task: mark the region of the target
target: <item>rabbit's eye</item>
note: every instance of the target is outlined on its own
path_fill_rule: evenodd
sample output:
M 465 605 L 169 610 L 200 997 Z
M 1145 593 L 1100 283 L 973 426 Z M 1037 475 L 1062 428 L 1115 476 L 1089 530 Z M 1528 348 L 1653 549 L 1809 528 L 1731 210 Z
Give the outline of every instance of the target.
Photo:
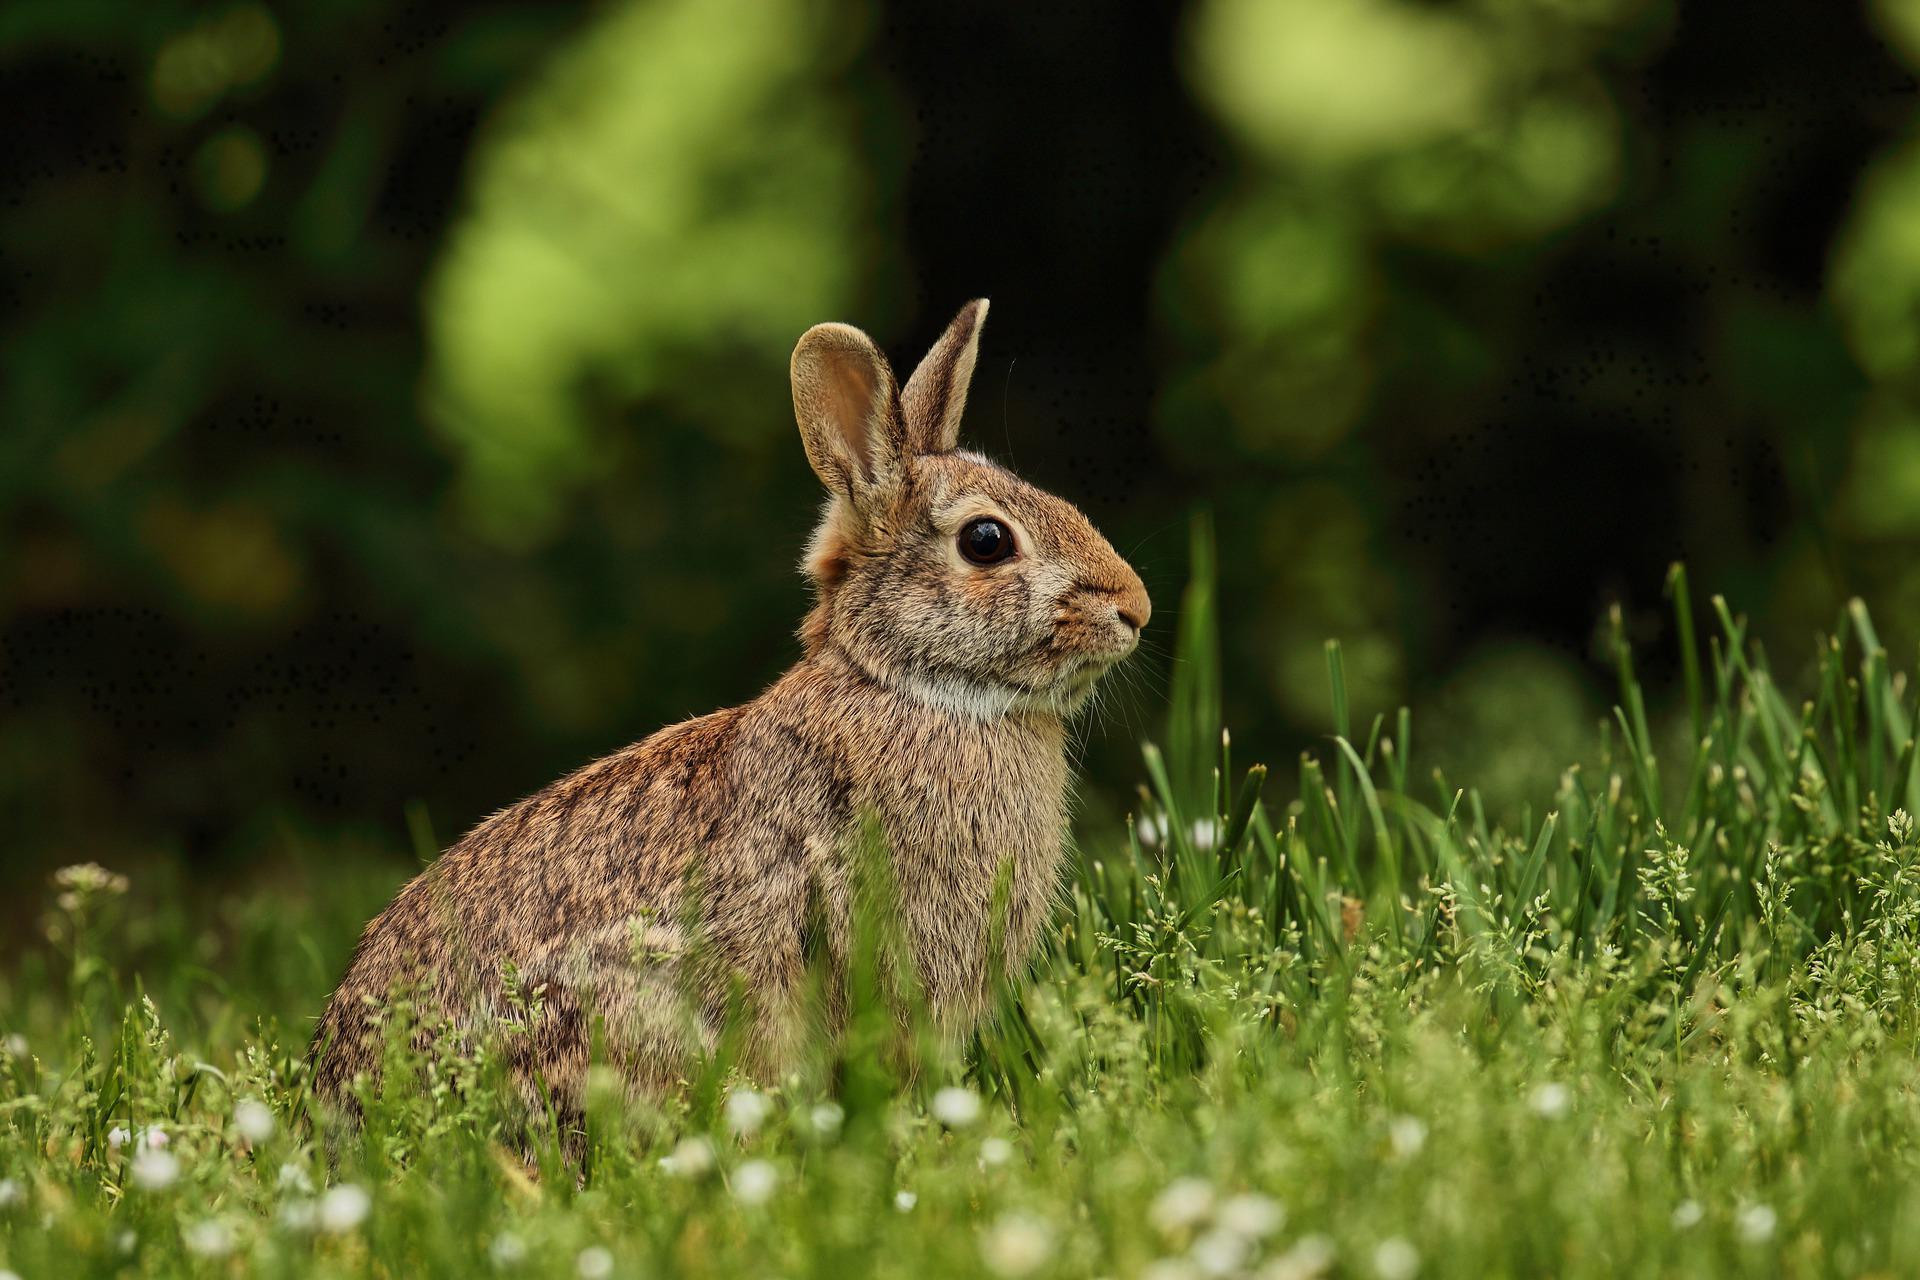
M 958 544 L 963 557 L 974 564 L 987 565 L 1004 561 L 1013 555 L 1015 548 L 1012 533 L 1000 522 L 991 518 L 979 518 L 970 522 L 959 531 Z

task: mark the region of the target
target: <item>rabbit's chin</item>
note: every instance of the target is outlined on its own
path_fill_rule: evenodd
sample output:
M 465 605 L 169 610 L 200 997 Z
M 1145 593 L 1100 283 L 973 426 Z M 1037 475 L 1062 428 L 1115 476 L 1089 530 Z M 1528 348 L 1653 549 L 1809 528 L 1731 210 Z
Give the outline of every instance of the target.
M 1069 719 L 1085 707 L 1099 681 L 1116 663 L 1117 659 L 1090 658 L 1060 672 L 1050 684 L 1038 689 L 1017 691 L 1016 705 L 1019 710 L 1049 712 Z

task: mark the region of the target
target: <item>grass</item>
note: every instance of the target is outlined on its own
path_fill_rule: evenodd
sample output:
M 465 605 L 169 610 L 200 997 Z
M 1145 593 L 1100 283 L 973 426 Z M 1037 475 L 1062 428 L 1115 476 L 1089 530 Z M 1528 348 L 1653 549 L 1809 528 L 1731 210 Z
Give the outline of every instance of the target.
M 790 1080 L 747 1085 L 720 1054 L 659 1108 L 629 1108 L 612 1087 L 596 1090 L 582 1140 L 537 1121 L 529 1138 L 500 1103 L 494 1052 L 413 1054 L 401 1029 L 363 1132 L 328 1143 L 307 1111 L 306 1030 L 361 921 L 392 888 L 392 875 L 331 874 L 305 891 L 231 898 L 196 916 L 190 886 L 71 871 L 55 889 L 44 940 L 25 949 L 0 986 L 0 1266 L 28 1280 L 81 1275 L 1078 1276 L 1910 1275 L 1920 1270 L 1919 849 L 1914 828 L 1916 687 L 1894 674 L 1863 606 L 1846 611 L 1796 701 L 1720 601 L 1696 618 L 1683 571 L 1670 578 L 1686 691 L 1679 752 L 1656 759 L 1654 727 L 1616 618 L 1619 705 L 1587 761 L 1509 829 L 1491 824 L 1478 796 L 1413 764 L 1411 717 L 1356 719 L 1335 645 L 1327 653 L 1335 735 L 1286 788 L 1236 764 L 1220 722 L 1209 543 L 1201 532 L 1184 609 L 1164 749 L 1144 748 L 1145 785 L 1126 838 L 1086 847 L 1034 978 L 1002 993 L 1000 1015 L 959 1051 L 893 1052 L 892 953 L 871 921 L 845 1028 Z

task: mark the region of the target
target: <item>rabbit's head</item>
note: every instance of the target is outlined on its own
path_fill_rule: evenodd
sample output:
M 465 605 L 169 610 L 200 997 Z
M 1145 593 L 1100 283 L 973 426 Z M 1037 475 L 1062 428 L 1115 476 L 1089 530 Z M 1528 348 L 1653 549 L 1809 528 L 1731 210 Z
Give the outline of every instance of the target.
M 886 359 L 863 331 L 841 324 L 818 324 L 801 338 L 790 362 L 796 415 L 808 459 L 830 494 L 803 564 L 816 586 L 817 602 L 801 631 L 810 652 L 833 647 L 873 679 L 937 705 L 983 718 L 1015 711 L 1074 712 L 1100 675 L 1135 648 L 1151 604 L 1139 577 L 1076 507 L 955 446 L 987 302 L 967 303 L 901 390 Z

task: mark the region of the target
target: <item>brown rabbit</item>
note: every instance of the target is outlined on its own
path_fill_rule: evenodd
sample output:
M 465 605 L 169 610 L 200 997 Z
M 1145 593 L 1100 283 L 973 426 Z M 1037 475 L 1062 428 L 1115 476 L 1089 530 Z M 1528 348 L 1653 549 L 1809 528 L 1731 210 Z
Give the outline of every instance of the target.
M 756 1071 L 776 1072 L 789 1055 L 810 912 L 826 921 L 830 951 L 845 949 L 852 850 L 865 814 L 875 815 L 891 855 L 903 929 L 936 1017 L 958 1030 L 980 1016 L 988 992 L 991 906 L 1002 865 L 1012 865 L 1003 954 L 1010 969 L 1028 959 L 1060 884 L 1069 788 L 1064 726 L 1102 673 L 1133 650 L 1151 607 L 1140 578 L 1076 508 L 955 445 L 987 301 L 966 304 L 901 391 L 886 360 L 866 334 L 844 324 L 818 324 L 801 338 L 790 361 L 795 411 L 807 457 L 830 495 L 803 561 L 818 597 L 800 630 L 805 656 L 753 702 L 669 727 L 486 819 L 407 885 L 366 930 L 315 1035 L 317 1092 L 351 1111 L 350 1082 L 378 1068 L 378 1009 L 395 984 L 411 984 L 423 1014 L 469 1027 L 504 1014 L 532 1024 L 513 1038 L 512 1069 L 531 1098 L 536 1077 L 563 1107 L 579 1104 L 597 1018 L 606 1051 L 637 1091 L 669 1084 L 701 1040 L 712 1044 L 733 989 L 753 999 L 748 1061 Z M 542 987 L 534 1014 L 507 1007 L 509 965 L 526 993 Z

